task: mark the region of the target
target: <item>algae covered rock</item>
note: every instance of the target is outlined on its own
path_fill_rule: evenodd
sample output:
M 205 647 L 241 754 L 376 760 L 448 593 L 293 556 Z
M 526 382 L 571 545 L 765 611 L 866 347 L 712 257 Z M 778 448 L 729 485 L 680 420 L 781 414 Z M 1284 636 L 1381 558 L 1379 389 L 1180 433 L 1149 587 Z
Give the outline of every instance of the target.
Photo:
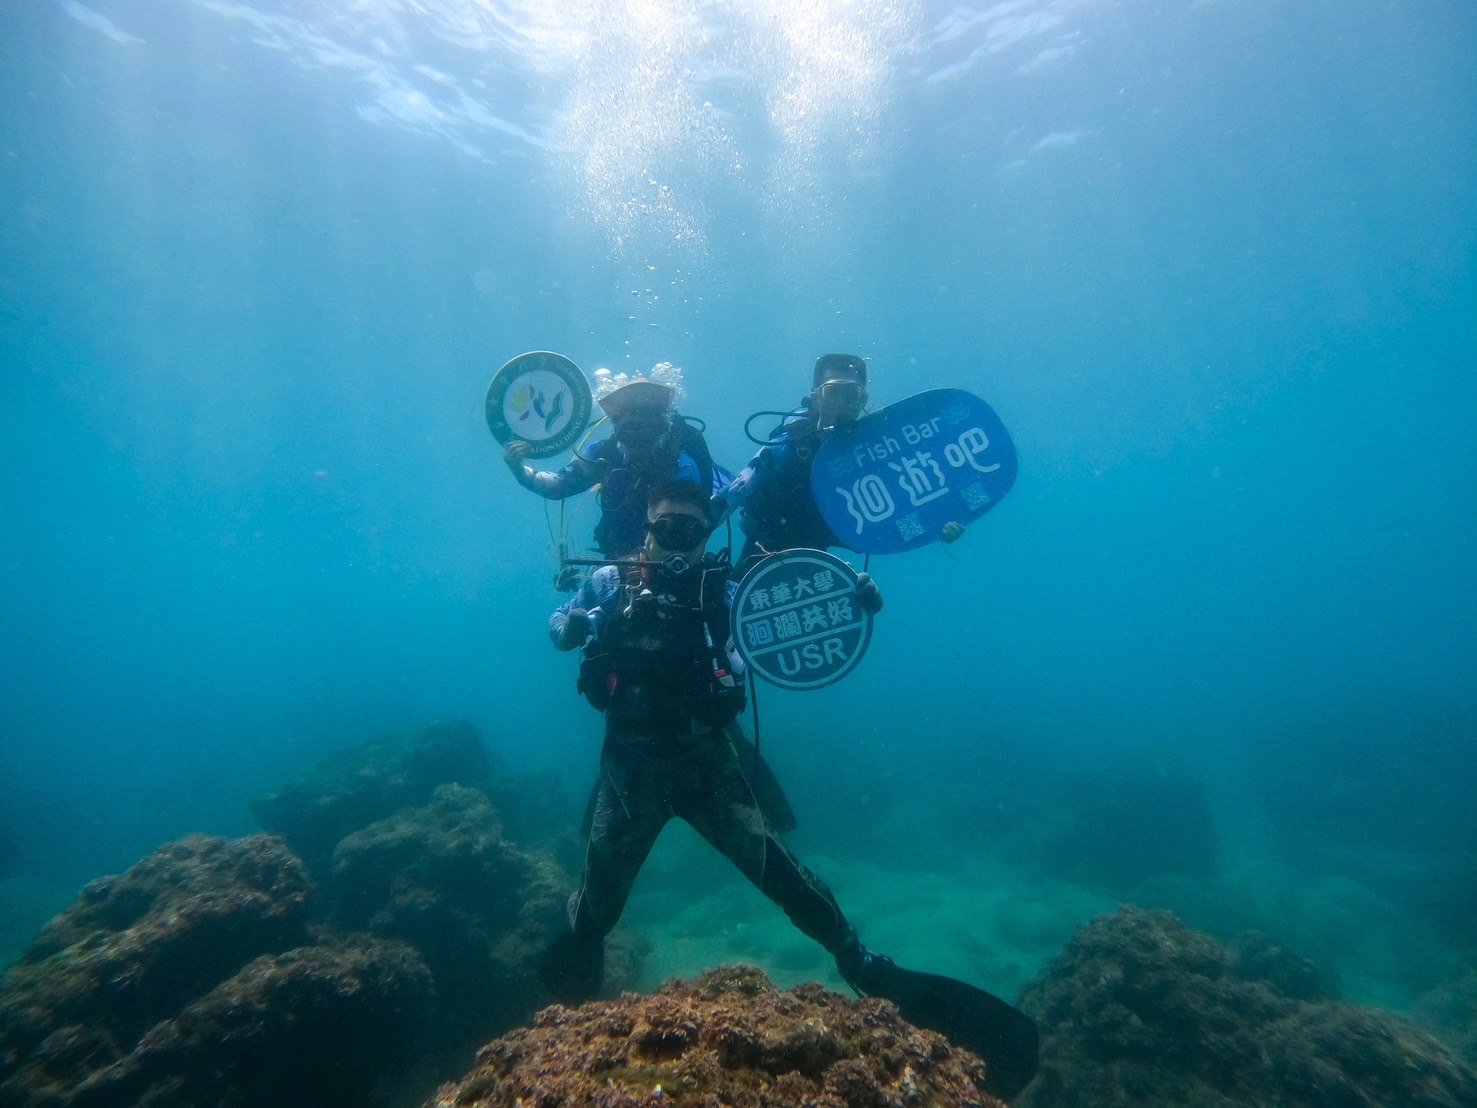
M 258 835 L 237 841 L 195 836 L 166 845 L 125 872 L 90 883 L 0 981 L 0 1105 L 254 1104 L 369 1103 L 375 1090 L 399 1081 L 393 1061 L 412 1045 L 429 1018 L 433 996 L 429 972 L 411 948 L 357 934 L 330 939 L 332 946 L 316 945 L 308 915 L 314 890 L 303 865 L 277 836 Z
M 281 834 L 316 872 L 326 867 L 338 842 L 348 835 L 403 808 L 428 803 L 436 788 L 444 784 L 486 785 L 494 772 L 490 754 L 474 726 L 463 720 L 439 721 L 414 734 L 382 736 L 337 752 L 291 783 L 251 802 L 251 810 L 263 829 Z
M 1430 1027 L 1455 1049 L 1468 1065 L 1477 1067 L 1477 969 L 1470 969 L 1444 982 L 1421 998 L 1416 1004 L 1413 1015 L 1422 1025 Z
M 410 947 L 360 935 L 331 946 L 311 946 L 260 957 L 173 1017 L 154 1025 L 127 1057 L 88 1078 L 71 1096 L 75 1105 L 188 1104 L 295 1105 L 383 1103 L 400 1090 L 399 1071 L 413 1067 L 433 1009 L 433 987 L 429 971 Z
M 1066 949 L 1025 992 L 1021 1004 L 1043 1030 L 1041 1074 L 1017 1101 L 1032 1108 L 1110 1108 L 1135 1105 L 1289 1108 L 1402 1105 L 1449 1108 L 1477 1104 L 1477 1077 L 1434 1038 L 1391 1014 L 1345 1004 L 1303 998 L 1320 995 L 1320 986 L 1306 962 L 1255 935 L 1230 952 L 1212 937 L 1185 927 L 1172 913 L 1125 907 L 1080 929 Z
M 476 1042 L 526 1020 L 547 1000 L 536 974 L 539 956 L 564 925 L 564 900 L 573 883 L 548 855 L 524 850 L 506 838 L 496 811 L 481 790 L 448 784 L 436 790 L 428 805 L 404 809 L 345 838 L 335 850 L 332 877 L 338 895 L 333 918 L 337 924 L 407 941 L 421 951 L 435 978 L 442 1018 L 459 1036 L 474 1035 Z
M 999 1105 L 977 1086 L 984 1067 L 977 1057 L 951 1046 L 944 1038 L 905 1023 L 890 1003 L 873 999 L 853 1001 L 811 983 L 781 992 L 755 967 L 721 967 L 691 981 L 671 980 L 652 997 L 626 993 L 617 1000 L 589 1003 L 572 1010 L 556 1005 L 541 1012 L 531 1028 L 519 1030 L 482 1048 L 476 1068 L 460 1082 L 442 1087 L 426 1108 L 512 1108 L 516 1105 L 722 1105 L 743 1108 L 791 1105 L 935 1105 Z
M 306 939 L 308 905 L 314 889 L 301 863 L 278 837 L 260 835 L 237 841 L 194 836 L 168 844 L 121 875 L 102 878 L 85 887 L 74 904 L 52 920 L 0 982 L 0 1089 L 23 1067 L 46 1072 L 55 1058 L 61 1083 L 78 1078 L 76 1066 L 111 1062 L 129 1052 L 145 1031 L 230 976 L 258 955 L 298 945 Z

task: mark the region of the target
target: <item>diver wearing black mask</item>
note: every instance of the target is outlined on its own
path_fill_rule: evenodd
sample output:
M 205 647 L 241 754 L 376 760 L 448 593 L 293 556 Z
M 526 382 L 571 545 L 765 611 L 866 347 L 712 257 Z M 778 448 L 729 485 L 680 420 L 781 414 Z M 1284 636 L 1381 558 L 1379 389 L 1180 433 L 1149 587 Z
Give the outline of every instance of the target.
M 645 523 L 646 541 L 638 561 L 625 563 L 618 594 L 589 611 L 572 606 L 565 616 L 555 644 L 569 650 L 587 639 L 578 688 L 605 717 L 607 738 L 663 757 L 688 752 L 710 729 L 725 727 L 745 708 L 744 684 L 734 676 L 739 663 L 728 655 L 729 610 L 733 584 L 728 563 L 704 551 L 711 532 L 706 501 L 699 502 L 700 487 L 692 486 L 690 502 L 654 501 Z
M 1011 1098 L 1035 1075 L 1039 1036 L 1034 1021 L 1005 1002 L 963 981 L 905 969 L 863 945 L 826 885 L 793 855 L 781 836 L 794 823 L 776 781 L 765 782 L 766 769 L 736 723 L 744 704 L 743 668 L 730 634 L 730 609 L 738 587 L 727 560 L 704 553 L 711 527 L 707 489 L 678 481 L 653 490 L 645 519 L 646 539 L 639 560 L 600 567 L 551 618 L 550 635 L 562 650 L 585 649 L 580 688 L 605 717 L 605 736 L 598 775 L 587 813 L 588 838 L 582 879 L 567 903 L 567 929 L 550 945 L 541 962 L 541 978 L 554 1000 L 570 1006 L 597 997 L 603 982 L 604 937 L 620 918 L 637 875 L 665 824 L 674 816 L 684 819 L 832 956 L 842 977 L 861 994 L 886 997 L 911 1021 L 959 1038 L 990 1061 L 982 1082 L 987 1090 Z M 875 614 L 882 598 L 868 574 L 857 580 L 857 604 Z
M 780 835 L 794 823 L 776 782 L 763 780 L 763 763 L 740 753 L 747 742 L 736 721 L 745 704 L 743 664 L 732 643 L 729 610 L 738 586 L 727 560 L 704 552 L 711 528 L 707 490 L 696 483 L 673 482 L 652 491 L 646 518 L 646 541 L 638 560 L 600 568 L 551 619 L 550 635 L 561 650 L 585 649 L 579 688 L 606 719 L 600 771 L 591 804 L 585 871 L 568 904 L 569 929 L 550 949 L 543 962 L 543 980 L 556 1000 L 573 1004 L 596 996 L 603 979 L 603 938 L 620 917 L 637 874 L 662 828 L 674 816 L 684 819 L 784 910 L 801 930 L 838 956 L 853 957 L 862 949 L 828 887 L 793 856 Z M 861 603 L 881 602 L 869 578 Z

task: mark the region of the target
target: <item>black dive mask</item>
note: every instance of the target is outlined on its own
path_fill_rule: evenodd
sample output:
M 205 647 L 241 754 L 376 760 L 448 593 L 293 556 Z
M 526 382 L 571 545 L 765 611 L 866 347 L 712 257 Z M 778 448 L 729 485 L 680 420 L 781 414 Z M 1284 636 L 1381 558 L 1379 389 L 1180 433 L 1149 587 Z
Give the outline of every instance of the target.
M 656 413 L 642 412 L 634 412 L 617 421 L 615 437 L 620 445 L 630 450 L 641 451 L 649 450 L 658 444 L 668 426 L 666 419 Z
M 692 515 L 663 515 L 655 520 L 646 521 L 646 529 L 662 549 L 674 552 L 686 552 L 700 545 L 711 532 L 704 522 Z

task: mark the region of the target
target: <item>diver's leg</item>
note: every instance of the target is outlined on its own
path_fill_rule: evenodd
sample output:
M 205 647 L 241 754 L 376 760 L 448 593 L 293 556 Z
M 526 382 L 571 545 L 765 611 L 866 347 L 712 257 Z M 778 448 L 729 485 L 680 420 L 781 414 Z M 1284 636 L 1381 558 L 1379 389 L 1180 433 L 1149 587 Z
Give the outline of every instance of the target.
M 654 777 L 660 770 L 631 764 L 631 758 L 609 751 L 602 759 L 602 770 L 593 804 L 582 881 L 569 900 L 569 926 L 578 933 L 606 935 L 618 922 L 637 876 L 661 830 L 672 814 Z
M 696 760 L 677 792 L 677 814 L 687 820 L 708 842 L 730 859 L 759 890 L 781 907 L 796 926 L 834 956 L 856 945 L 855 933 L 828 887 L 790 852 L 765 816 L 734 752 L 725 744 L 720 752 Z
M 594 796 L 584 869 L 580 884 L 567 902 L 568 929 L 550 946 L 541 963 L 541 977 L 553 998 L 564 1004 L 578 1004 L 597 995 L 603 979 L 603 939 L 620 918 L 636 877 L 670 812 L 656 781 L 607 743 Z
M 890 959 L 863 946 L 826 885 L 794 857 L 764 817 L 745 780 L 736 755 L 725 744 L 722 757 L 708 757 L 675 784 L 674 813 L 688 820 L 706 839 L 731 859 L 759 889 L 781 906 L 800 930 L 820 943 L 834 957 L 840 975 L 860 994 L 890 999 L 908 1022 L 935 1030 L 980 1055 L 987 1062 L 983 1083 L 988 1092 L 1011 1099 L 1033 1078 L 1037 1068 L 1038 1032 L 1031 1019 L 1000 999 L 960 980 L 902 969 Z
M 796 828 L 797 820 L 789 801 L 778 778 L 757 747 L 744 733 L 735 720 L 726 727 L 725 733 L 733 744 L 743 771 L 750 785 L 754 795 L 771 827 L 781 834 L 788 834 Z

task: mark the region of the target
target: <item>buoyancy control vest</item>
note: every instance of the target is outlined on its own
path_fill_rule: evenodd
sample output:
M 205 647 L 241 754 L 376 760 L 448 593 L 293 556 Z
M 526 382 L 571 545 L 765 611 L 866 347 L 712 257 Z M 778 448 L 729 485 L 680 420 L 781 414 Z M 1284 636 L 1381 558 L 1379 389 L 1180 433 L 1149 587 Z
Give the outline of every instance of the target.
M 785 439 L 762 450 L 755 460 L 755 472 L 743 509 L 743 529 L 748 540 L 771 552 L 798 547 L 820 549 L 842 545 L 822 515 L 813 495 L 811 484 L 812 463 L 821 441 L 811 425 L 787 428 Z
M 707 554 L 702 563 L 675 574 L 660 564 L 641 567 L 624 583 L 616 601 L 603 609 L 599 636 L 585 647 L 578 689 L 606 717 L 608 734 L 666 737 L 692 733 L 695 722 L 704 729 L 721 728 L 742 712 L 746 703 L 743 681 L 731 673 L 726 647 L 731 633 L 727 595 L 731 569 Z
M 691 479 L 715 496 L 731 479 L 731 474 L 713 461 L 702 430 L 683 416 L 674 413 L 670 428 L 656 452 L 648 457 L 638 457 L 612 439 L 602 441 L 593 455 L 606 465 L 598 497 L 602 515 L 594 534 L 597 547 L 607 557 L 621 557 L 640 546 L 644 538 L 643 525 L 650 488 L 672 478 Z

